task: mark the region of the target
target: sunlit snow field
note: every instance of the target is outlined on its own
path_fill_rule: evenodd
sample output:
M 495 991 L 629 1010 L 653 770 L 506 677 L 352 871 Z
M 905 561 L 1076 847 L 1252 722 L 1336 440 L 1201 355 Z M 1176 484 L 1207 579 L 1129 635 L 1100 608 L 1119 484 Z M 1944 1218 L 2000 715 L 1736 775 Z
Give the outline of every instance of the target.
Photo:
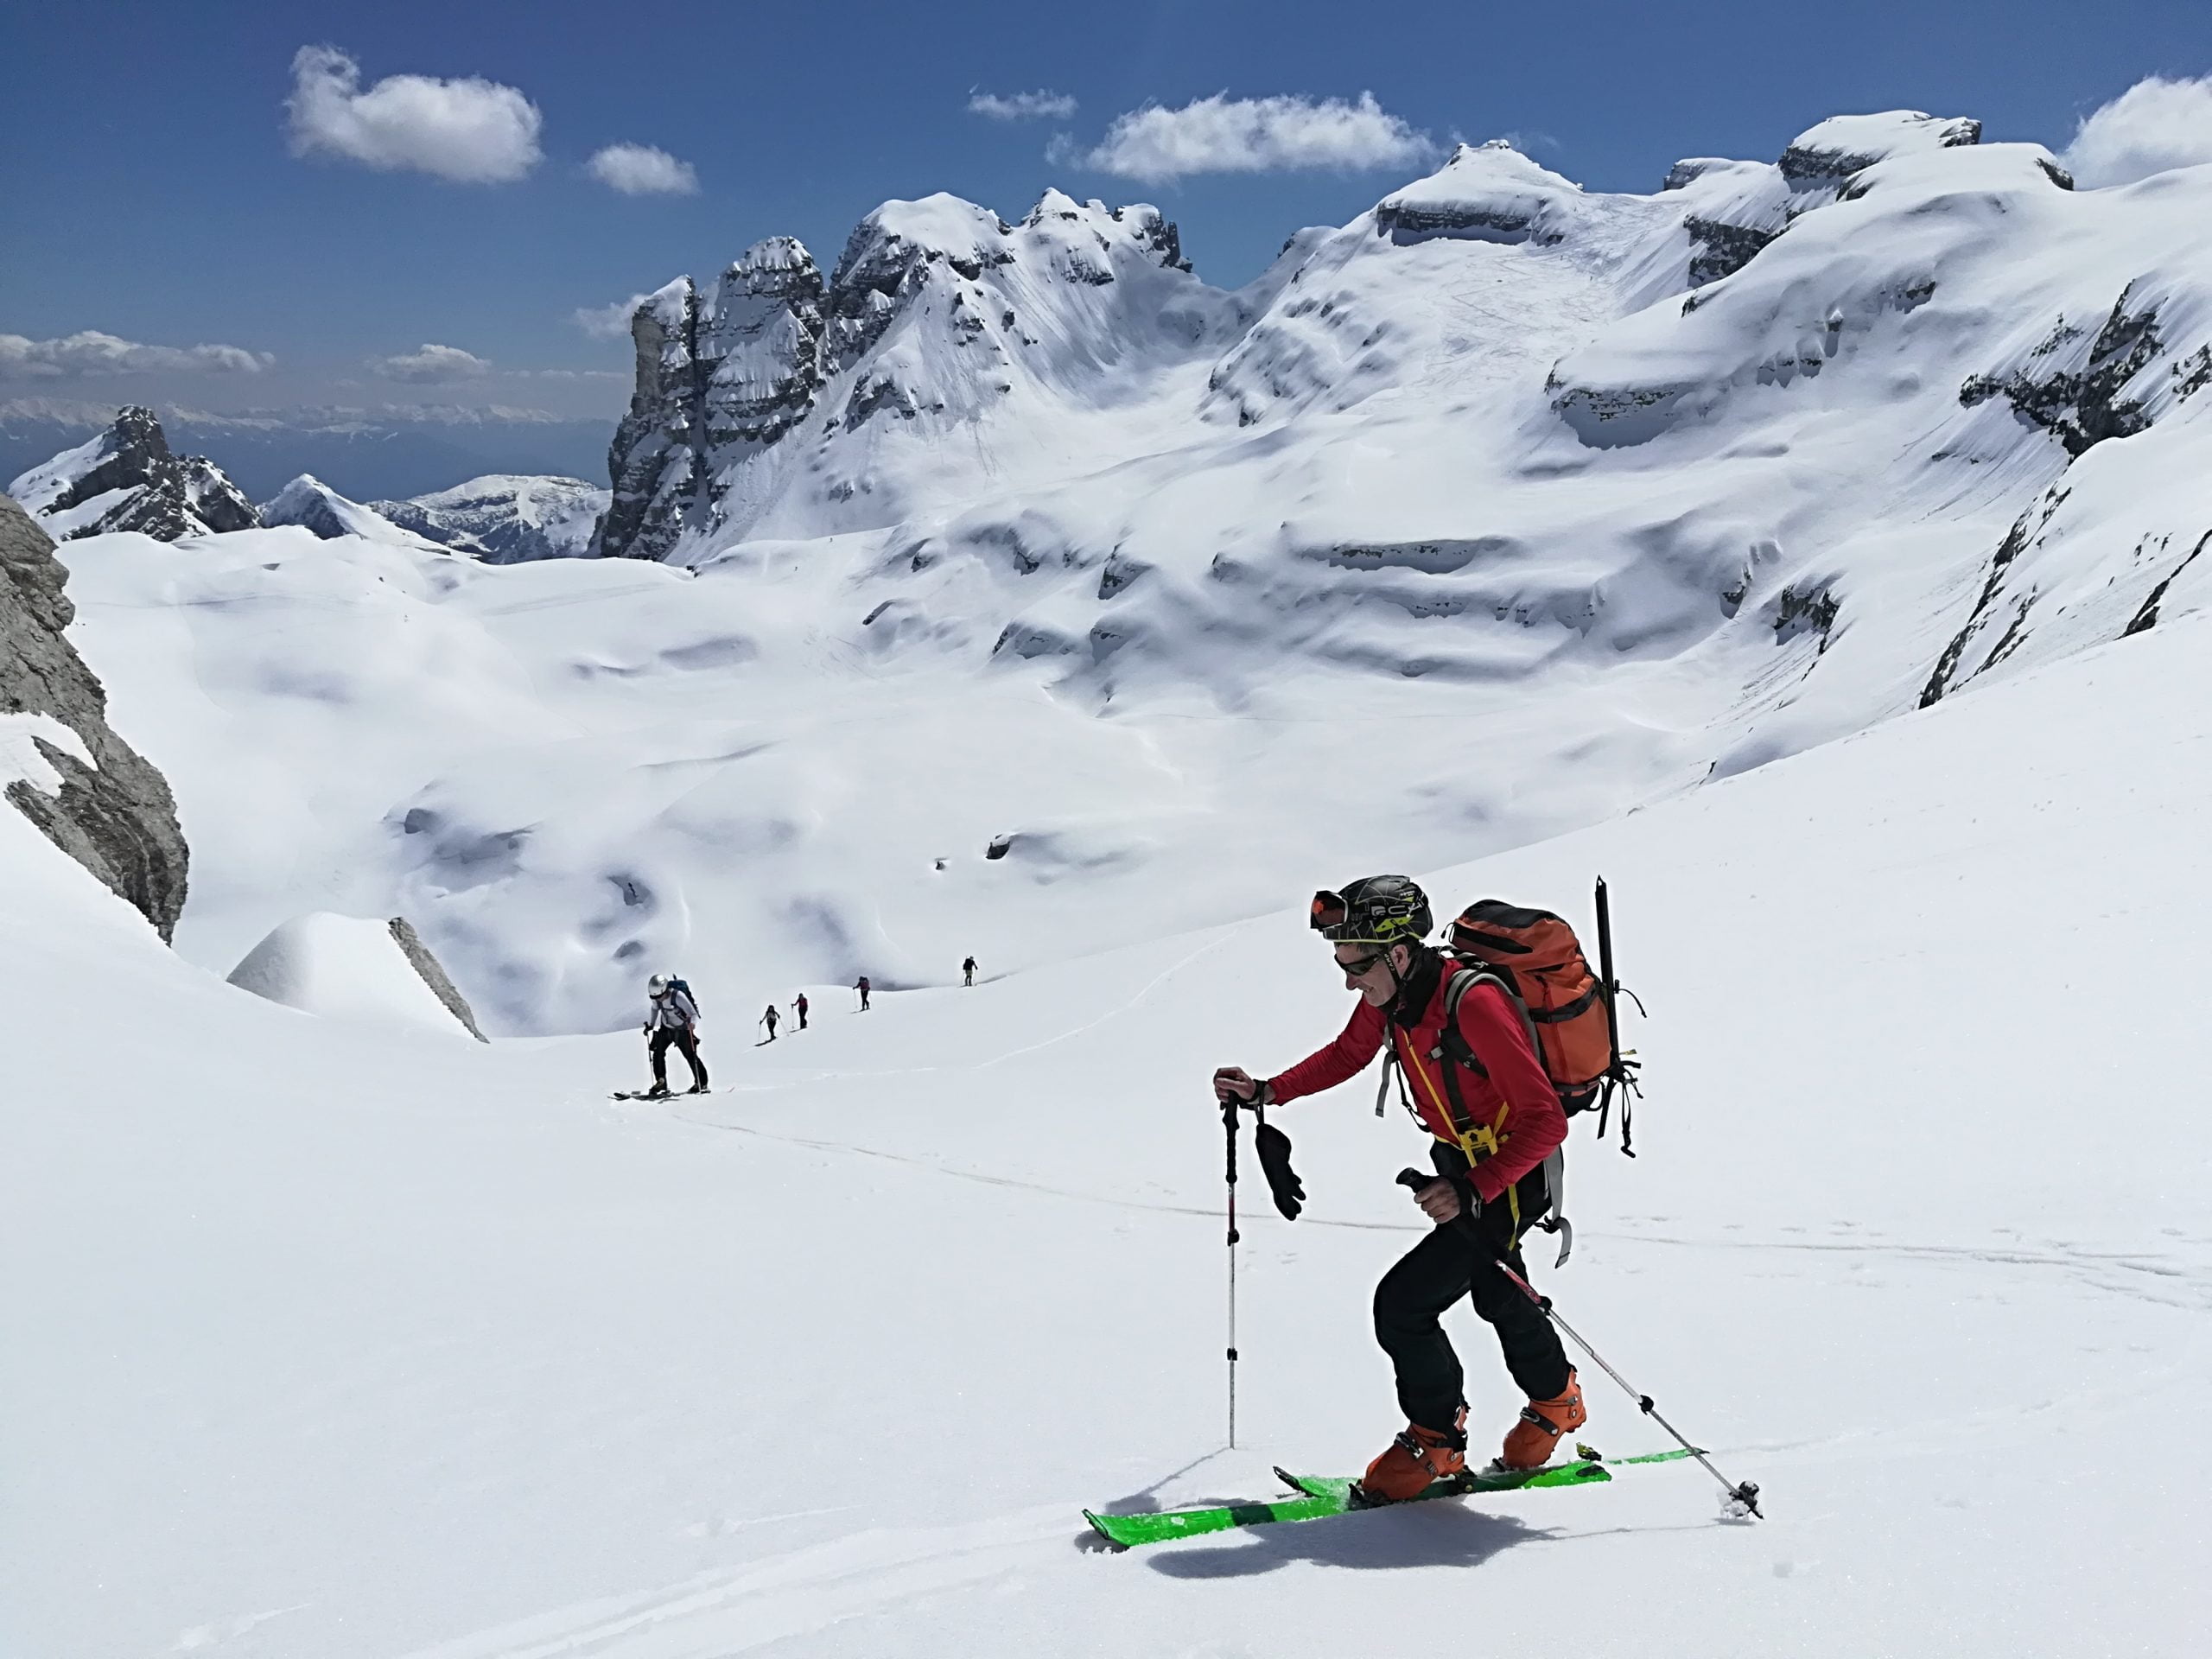
M 1626 1471 L 1607 1488 L 1515 1495 L 1103 1554 L 1077 1512 L 1273 1493 L 1272 1464 L 1352 1471 L 1399 1426 L 1365 1313 L 1371 1282 L 1418 1230 L 1390 1176 L 1420 1145 L 1362 1082 L 1286 1112 L 1313 1207 L 1286 1224 L 1245 1186 L 1238 1449 L 1225 1450 L 1221 1135 L 1205 1080 L 1217 1063 L 1275 1070 L 1335 1030 L 1344 995 L 1300 925 L 1307 867 L 1260 839 L 1248 875 L 1280 900 L 1259 919 L 1025 963 L 972 989 L 884 990 L 864 1017 L 839 986 L 813 984 L 814 1028 L 754 1048 L 753 1000 L 698 972 L 717 1093 L 659 1105 L 611 1103 L 643 1077 L 635 1033 L 498 1041 L 299 1014 L 231 988 L 188 946 L 181 958 L 14 814 L 1 814 L 0 1008 L 10 1084 L 5 1149 L 0 1642 L 23 1655 L 667 1659 L 741 1653 L 1409 1655 L 1453 1646 L 1598 1656 L 2194 1654 L 2205 1645 L 2212 1358 L 2212 1129 L 2193 1094 L 2185 1034 L 2212 979 L 2212 894 L 2196 830 L 2212 798 L 2212 624 L 2189 617 L 1744 776 L 1480 864 L 1416 871 L 1445 901 L 1493 893 L 1586 912 L 1590 878 L 1607 877 L 1650 1090 L 1632 1163 L 1578 1129 L 1570 1183 L 1577 1260 L 1542 1280 L 1572 1320 L 1732 1475 L 1763 1484 L 1767 1521 L 1729 1524 L 1694 1465 Z M 1477 1426 L 1500 1432 L 1516 1406 L 1491 1347 L 1459 1313 Z M 1621 1455 L 1664 1442 L 1588 1367 L 1593 1443 Z M 1035 926 L 1036 890 L 971 884 L 978 930 Z M 95 591 L 79 632 L 130 709 Z M 656 570 L 601 569 L 594 582 L 690 581 Z M 1383 823 L 1365 863 L 1397 862 Z

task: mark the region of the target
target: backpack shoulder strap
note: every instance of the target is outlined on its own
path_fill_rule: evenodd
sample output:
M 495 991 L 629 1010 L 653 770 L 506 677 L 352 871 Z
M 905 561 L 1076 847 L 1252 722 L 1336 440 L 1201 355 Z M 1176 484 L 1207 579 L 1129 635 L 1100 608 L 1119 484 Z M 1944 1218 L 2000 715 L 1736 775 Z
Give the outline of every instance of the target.
M 1489 1074 L 1467 1042 L 1459 1023 L 1459 1012 L 1466 995 L 1481 983 L 1499 988 L 1518 1015 L 1532 1051 L 1541 1065 L 1542 1052 L 1528 1007 L 1513 984 L 1494 971 L 1462 965 L 1455 969 L 1447 983 L 1446 995 L 1446 1018 L 1441 1041 L 1446 1054 L 1457 1063 L 1487 1078 Z

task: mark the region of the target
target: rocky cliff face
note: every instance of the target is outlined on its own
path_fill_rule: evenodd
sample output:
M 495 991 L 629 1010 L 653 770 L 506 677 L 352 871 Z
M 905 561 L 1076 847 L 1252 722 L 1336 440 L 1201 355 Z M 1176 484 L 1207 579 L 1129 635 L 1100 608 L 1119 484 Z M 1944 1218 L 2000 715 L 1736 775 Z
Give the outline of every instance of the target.
M 758 244 L 724 271 L 709 296 L 683 277 L 644 302 L 632 321 L 637 378 L 634 397 L 609 454 L 613 498 L 591 547 L 599 556 L 662 558 L 686 532 L 758 526 L 795 494 L 836 506 L 857 527 L 893 518 L 897 481 L 878 465 L 876 433 L 917 421 L 931 430 L 990 418 L 1032 392 L 1062 407 L 1084 404 L 1101 375 L 1127 372 L 1134 359 L 1187 353 L 1233 306 L 1189 276 L 1174 228 L 1148 206 L 1115 209 L 1049 192 L 1019 225 L 949 195 L 883 205 L 856 227 L 828 279 L 798 241 L 776 237 Z M 850 461 L 798 453 L 832 442 Z
M 75 612 L 64 591 L 66 575 L 48 534 L 14 499 L 0 495 L 0 734 L 18 739 L 8 750 L 33 763 L 9 767 L 4 797 L 53 842 L 143 913 L 167 941 L 181 913 L 186 893 L 188 855 L 168 786 L 162 776 L 107 726 L 104 688 L 63 635 Z
M 124 408 L 108 431 L 16 479 L 8 491 L 59 540 L 127 530 L 169 542 L 187 536 L 254 528 L 260 521 L 252 505 L 221 470 L 204 457 L 174 455 L 153 410 L 136 406 Z

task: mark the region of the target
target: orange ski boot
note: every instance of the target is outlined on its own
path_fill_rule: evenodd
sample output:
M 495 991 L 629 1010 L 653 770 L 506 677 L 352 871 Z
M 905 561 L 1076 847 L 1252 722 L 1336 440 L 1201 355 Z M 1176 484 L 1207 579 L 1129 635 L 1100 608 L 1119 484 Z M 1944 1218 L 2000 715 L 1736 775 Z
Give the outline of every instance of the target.
M 1521 1471 L 1537 1469 L 1548 1461 L 1561 1435 L 1586 1423 L 1587 1415 L 1576 1373 L 1571 1369 L 1566 1389 L 1559 1395 L 1550 1400 L 1532 1400 L 1506 1435 L 1498 1463 L 1505 1469 Z
M 1419 1496 L 1434 1482 L 1462 1474 L 1466 1469 L 1465 1423 L 1468 1409 L 1464 1404 L 1458 1409 L 1452 1429 L 1440 1431 L 1411 1423 L 1370 1466 L 1354 1490 L 1355 1502 L 1372 1504 L 1401 1501 Z

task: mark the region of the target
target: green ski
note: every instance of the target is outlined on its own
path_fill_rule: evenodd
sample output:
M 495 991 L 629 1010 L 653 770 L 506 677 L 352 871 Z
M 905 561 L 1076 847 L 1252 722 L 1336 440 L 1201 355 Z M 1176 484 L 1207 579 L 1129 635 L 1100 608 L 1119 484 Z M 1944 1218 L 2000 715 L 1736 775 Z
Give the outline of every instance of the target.
M 1259 1524 L 1312 1520 L 1357 1511 L 1350 1494 L 1354 1483 L 1350 1478 L 1297 1476 L 1278 1468 L 1275 1473 L 1299 1495 L 1287 1499 L 1128 1515 L 1103 1515 L 1085 1510 L 1083 1515 L 1090 1526 L 1112 1545 L 1126 1548 Z M 1525 1471 L 1473 1471 L 1452 1480 L 1435 1483 L 1410 1503 L 1495 1491 L 1600 1484 L 1611 1479 L 1608 1460 L 1587 1454 L 1567 1463 Z M 1673 1461 L 1692 1455 L 1681 1449 L 1610 1460 L 1623 1465 Z

